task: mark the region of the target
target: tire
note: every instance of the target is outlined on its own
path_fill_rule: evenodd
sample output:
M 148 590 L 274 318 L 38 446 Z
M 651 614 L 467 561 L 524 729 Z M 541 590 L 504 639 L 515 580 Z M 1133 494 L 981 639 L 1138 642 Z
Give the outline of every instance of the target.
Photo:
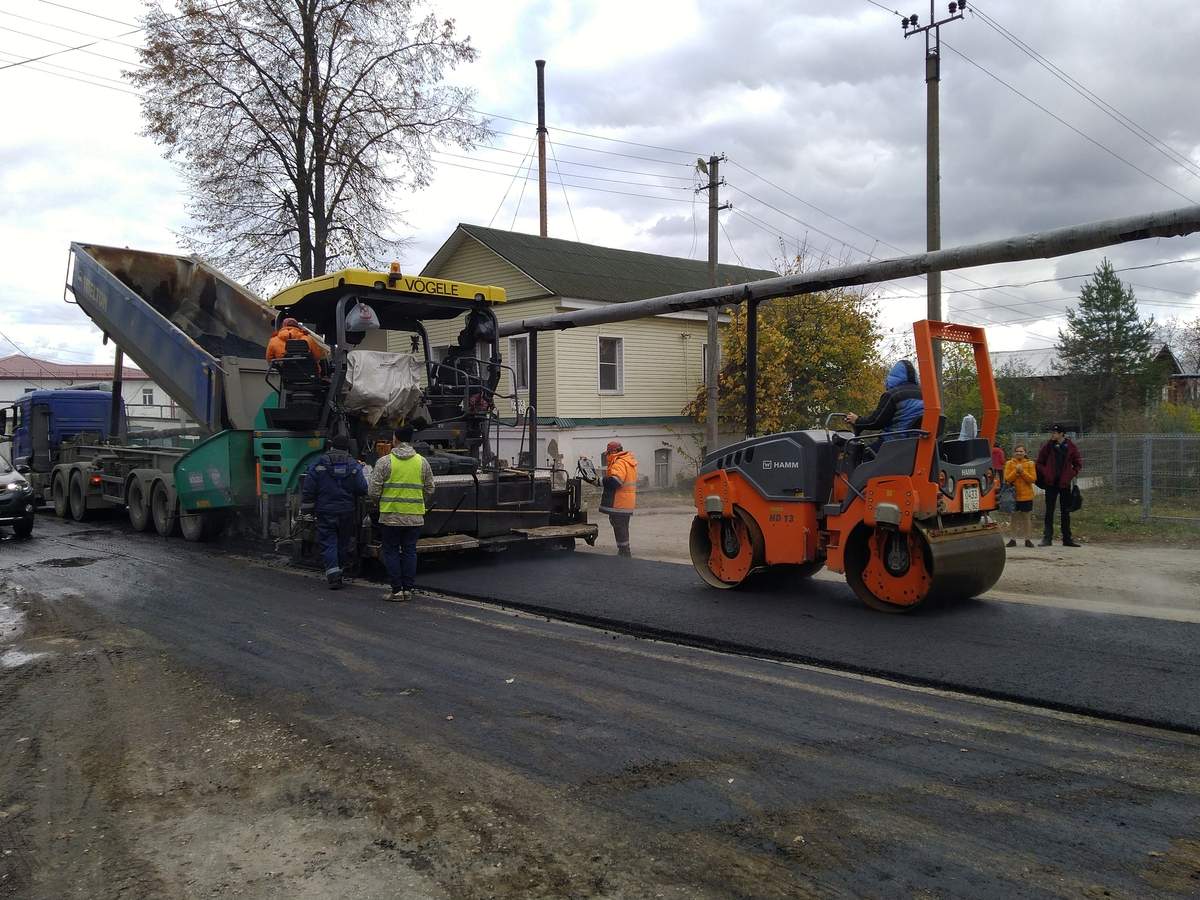
M 20 539 L 28 539 L 32 533 L 34 525 L 34 518 L 17 522 L 12 525 L 15 536 Z
M 215 510 L 189 514 L 180 511 L 178 518 L 181 533 L 186 540 L 194 542 L 202 542 L 211 540 L 220 534 L 224 527 L 226 520 L 223 510 Z
M 165 484 L 161 481 L 156 481 L 154 485 L 151 494 L 150 508 L 155 530 L 160 536 L 168 537 L 178 533 L 179 527 L 178 504 L 171 502 L 170 494 Z
M 87 503 L 86 487 L 82 472 L 77 470 L 71 473 L 68 495 L 69 505 L 71 518 L 79 522 L 87 521 L 89 514 Z
M 67 485 L 62 473 L 58 473 L 54 475 L 52 483 L 52 497 L 54 512 L 60 518 L 65 519 L 69 517 L 70 512 Z
M 145 532 L 152 524 L 152 519 L 149 500 L 143 482 L 137 478 L 132 478 L 129 483 L 126 494 L 129 519 L 133 529 L 138 532 Z

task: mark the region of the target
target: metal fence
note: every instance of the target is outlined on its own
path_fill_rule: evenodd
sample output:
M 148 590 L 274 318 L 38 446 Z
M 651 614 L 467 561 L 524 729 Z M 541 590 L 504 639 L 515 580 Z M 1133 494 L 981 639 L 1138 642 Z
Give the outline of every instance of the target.
M 1200 524 L 1200 434 L 1134 434 L 1092 433 L 1073 437 L 1083 458 L 1085 466 L 1078 482 L 1086 497 L 1096 502 L 1128 507 L 1140 505 L 1142 519 L 1156 518 L 1190 520 Z M 1008 454 L 1016 443 L 1024 443 L 1033 458 L 1047 438 L 1044 434 L 1013 433 L 1005 449 Z

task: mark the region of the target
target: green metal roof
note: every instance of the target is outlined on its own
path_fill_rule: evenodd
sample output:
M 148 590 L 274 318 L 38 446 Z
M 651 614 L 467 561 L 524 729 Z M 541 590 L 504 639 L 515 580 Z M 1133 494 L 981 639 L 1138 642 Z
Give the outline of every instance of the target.
M 460 223 L 459 230 L 476 239 L 556 296 L 574 299 L 625 302 L 709 287 L 707 261 L 623 250 Z M 719 263 L 718 284 L 733 284 L 776 277 L 777 272 Z

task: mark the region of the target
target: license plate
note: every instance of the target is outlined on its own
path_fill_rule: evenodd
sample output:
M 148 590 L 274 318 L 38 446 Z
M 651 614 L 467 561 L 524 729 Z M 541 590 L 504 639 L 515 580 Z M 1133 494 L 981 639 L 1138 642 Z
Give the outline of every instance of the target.
M 980 489 L 976 486 L 965 486 L 962 492 L 962 508 L 963 512 L 978 512 L 980 508 Z

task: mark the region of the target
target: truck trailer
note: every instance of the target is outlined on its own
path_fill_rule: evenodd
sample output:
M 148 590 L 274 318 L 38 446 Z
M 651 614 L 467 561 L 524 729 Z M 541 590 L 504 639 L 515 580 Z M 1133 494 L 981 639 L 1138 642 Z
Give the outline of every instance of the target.
M 582 507 L 580 481 L 559 470 L 538 466 L 532 453 L 511 462 L 496 457 L 500 424 L 497 389 L 503 367 L 493 306 L 506 300 L 502 288 L 400 275 L 351 268 L 297 284 L 264 301 L 197 258 L 76 243 L 71 244 L 65 299 L 78 305 L 124 353 L 153 378 L 196 423 L 204 438 L 191 449 L 132 442 L 121 435 L 93 432 L 62 441 L 54 457 L 32 455 L 29 466 L 58 515 L 81 520 L 100 508 L 124 508 L 133 528 L 205 541 L 237 522 L 242 533 L 269 540 L 299 561 L 315 557 L 314 528 L 299 506 L 305 472 L 336 434 L 348 436 L 354 454 L 369 460 L 388 451 L 392 428 L 403 419 L 418 428 L 414 443 L 434 469 L 436 490 L 417 549 L 422 553 L 547 542 L 562 546 L 597 537 Z M 284 354 L 268 361 L 266 346 L 285 318 L 298 319 L 320 342 L 320 359 L 302 342 L 290 342 Z M 462 319 L 460 342 L 447 359 L 435 360 L 424 322 Z M 378 539 L 365 506 L 357 542 L 361 557 L 378 555 Z M 400 333 L 407 352 L 387 351 L 388 333 Z

